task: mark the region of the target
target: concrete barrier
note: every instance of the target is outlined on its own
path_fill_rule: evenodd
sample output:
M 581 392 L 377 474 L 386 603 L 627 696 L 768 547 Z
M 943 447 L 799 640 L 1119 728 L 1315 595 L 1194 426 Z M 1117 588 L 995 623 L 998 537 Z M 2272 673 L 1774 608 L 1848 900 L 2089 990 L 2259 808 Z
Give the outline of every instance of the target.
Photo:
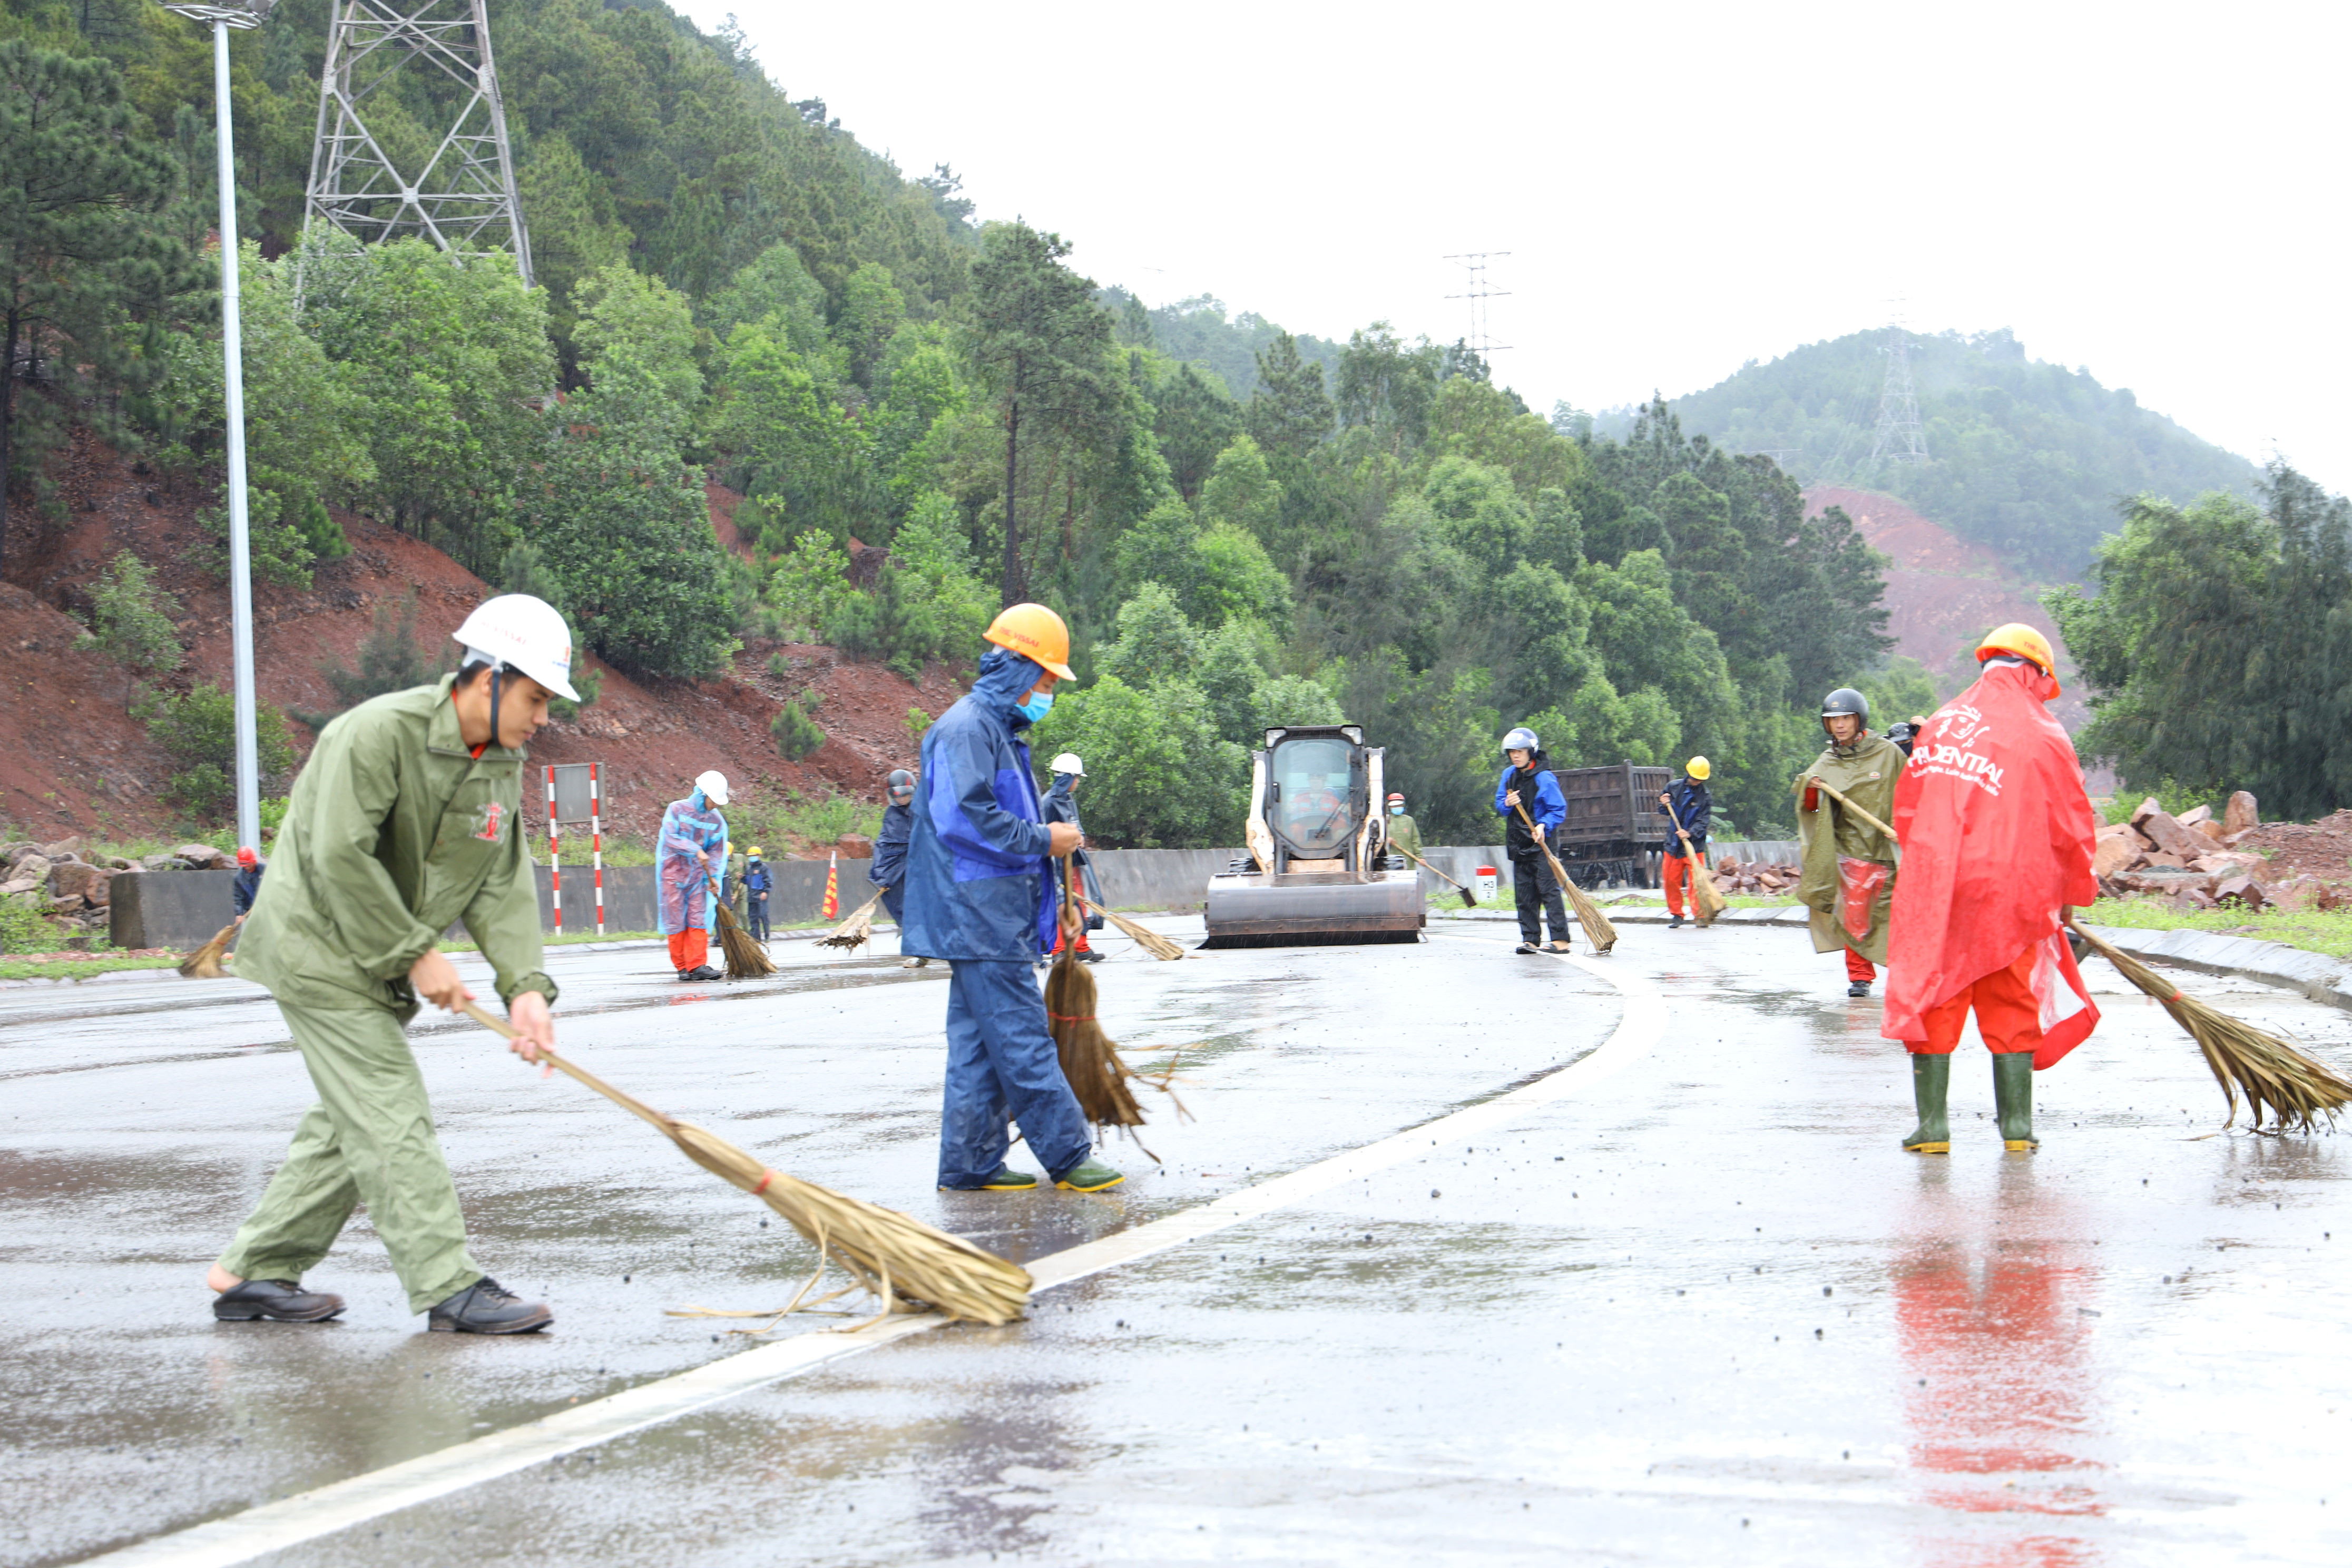
M 122 949 L 162 948 L 189 949 L 205 942 L 235 918 L 232 887 L 236 872 L 225 871 L 119 872 L 110 881 L 110 943 Z

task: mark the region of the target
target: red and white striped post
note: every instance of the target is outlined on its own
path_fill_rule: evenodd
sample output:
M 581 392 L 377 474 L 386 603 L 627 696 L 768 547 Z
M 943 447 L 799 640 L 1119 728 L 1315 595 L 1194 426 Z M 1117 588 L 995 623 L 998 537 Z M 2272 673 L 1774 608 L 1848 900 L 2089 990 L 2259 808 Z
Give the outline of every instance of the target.
M 550 763 L 546 770 L 546 799 L 551 862 L 552 934 L 560 938 L 562 931 L 560 862 L 560 827 L 557 812 L 555 766 Z
M 602 880 L 601 843 L 601 806 L 599 764 L 591 763 L 589 772 L 592 842 L 597 935 L 603 938 L 605 929 L 604 905 Z

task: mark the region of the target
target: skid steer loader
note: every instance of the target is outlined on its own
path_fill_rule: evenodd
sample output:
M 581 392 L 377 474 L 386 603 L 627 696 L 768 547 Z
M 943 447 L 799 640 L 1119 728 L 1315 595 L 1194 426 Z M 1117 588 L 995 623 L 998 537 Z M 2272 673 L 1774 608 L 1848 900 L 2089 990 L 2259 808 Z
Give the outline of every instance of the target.
M 1384 796 L 1382 748 L 1364 746 L 1360 726 L 1269 728 L 1263 749 L 1254 752 L 1250 812 L 1246 827 L 1248 857 L 1209 882 L 1204 948 L 1416 942 L 1425 919 L 1418 874 L 1390 851 L 1378 805 Z

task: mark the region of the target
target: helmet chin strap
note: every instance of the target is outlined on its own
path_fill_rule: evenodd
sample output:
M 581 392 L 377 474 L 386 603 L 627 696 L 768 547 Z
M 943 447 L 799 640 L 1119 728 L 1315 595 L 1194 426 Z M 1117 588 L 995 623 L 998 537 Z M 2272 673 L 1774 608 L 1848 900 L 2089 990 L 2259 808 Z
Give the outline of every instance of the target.
M 494 663 L 490 670 L 489 739 L 490 743 L 502 745 L 499 727 L 501 690 L 502 666 Z

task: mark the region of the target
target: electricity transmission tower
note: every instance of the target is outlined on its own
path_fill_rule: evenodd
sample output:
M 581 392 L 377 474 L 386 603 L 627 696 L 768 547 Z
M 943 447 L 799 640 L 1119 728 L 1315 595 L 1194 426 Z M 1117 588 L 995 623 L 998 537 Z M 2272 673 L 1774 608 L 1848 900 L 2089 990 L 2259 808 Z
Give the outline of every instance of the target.
M 458 258 L 509 251 L 526 284 L 532 279 L 530 263 L 483 0 L 330 0 L 331 16 L 304 217 L 367 243 L 419 233 Z M 386 142 L 427 149 L 410 153 L 404 169 Z M 398 79 L 408 68 L 407 91 Z M 418 144 L 419 130 L 433 140 Z
M 1489 317 L 1486 301 L 1493 298 L 1508 297 L 1510 291 L 1491 289 L 1486 275 L 1489 258 L 1508 256 L 1508 251 L 1452 254 L 1443 258 L 1459 261 L 1469 273 L 1468 292 L 1445 296 L 1449 299 L 1468 300 L 1470 328 L 1465 342 L 1466 347 L 1485 363 L 1493 353 L 1508 349 L 1510 345 L 1493 342 L 1489 330 Z
M 1908 358 L 1908 333 L 1900 325 L 1890 326 L 1886 347 L 1887 370 L 1878 410 L 1873 449 L 1864 471 L 1875 474 L 1882 461 L 1921 463 L 1928 458 Z

